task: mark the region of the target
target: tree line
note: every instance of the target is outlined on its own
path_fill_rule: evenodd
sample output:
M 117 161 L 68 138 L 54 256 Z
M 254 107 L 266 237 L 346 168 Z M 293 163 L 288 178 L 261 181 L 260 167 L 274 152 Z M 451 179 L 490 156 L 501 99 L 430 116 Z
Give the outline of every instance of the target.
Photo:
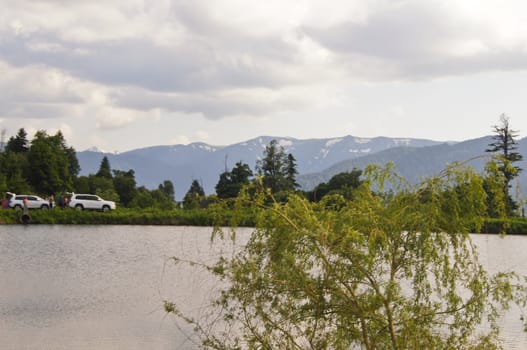
M 71 192 L 96 194 L 106 199 L 118 202 L 121 206 L 133 208 L 143 208 L 150 207 L 171 208 L 175 207 L 174 198 L 174 187 L 171 181 L 167 180 L 160 184 L 157 189 L 151 190 L 137 185 L 133 168 L 127 171 L 112 169 L 107 157 L 103 157 L 98 172 L 85 176 L 79 176 L 80 166 L 74 148 L 67 145 L 64 135 L 59 131 L 54 135 L 48 135 L 46 131 L 42 130 L 37 131 L 30 142 L 25 128 L 20 128 L 16 135 L 10 137 L 5 145 L 1 145 L 0 162 L 0 192 L 29 193 L 36 193 L 44 197 L 52 196 L 56 197 L 65 196 Z
M 70 192 L 83 193 L 94 193 L 106 199 L 118 202 L 120 206 L 132 208 L 142 208 L 153 207 L 171 209 L 176 206 L 174 184 L 169 180 L 164 180 L 156 190 L 137 185 L 134 169 L 124 170 L 113 169 L 107 156 L 102 158 L 97 172 L 86 176 L 79 176 L 80 166 L 73 147 L 68 146 L 63 134 L 59 131 L 54 135 L 48 135 L 46 131 L 39 130 L 29 142 L 27 131 L 22 128 L 2 146 L 0 156 L 0 191 L 4 193 L 8 191 L 16 193 L 36 193 L 44 197 L 51 196 L 61 196 Z M 193 180 L 180 205 L 186 209 L 206 208 L 215 201 L 233 199 L 238 196 L 243 187 L 258 181 L 280 200 L 285 200 L 290 193 L 301 192 L 295 177 L 298 173 L 296 159 L 273 139 L 266 147 L 254 170 L 247 164 L 239 160 L 231 170 L 226 169 L 219 176 L 218 182 L 215 187 L 216 194 L 207 196 L 198 180 Z M 330 181 L 329 185 L 322 184 L 312 192 L 305 192 L 306 196 L 317 200 L 329 192 L 333 193 L 341 189 L 343 193 L 359 183 L 360 171 L 354 170 L 348 175 L 340 175 L 338 181 Z
M 143 208 L 152 207 L 168 209 L 176 208 L 174 184 L 169 180 L 164 180 L 155 190 L 137 185 L 134 169 L 124 170 L 112 169 L 108 158 L 104 156 L 96 173 L 85 176 L 79 176 L 80 169 L 75 150 L 67 144 L 63 134 L 59 131 L 54 135 L 49 135 L 43 130 L 37 131 L 30 142 L 26 130 L 22 128 L 2 146 L 0 157 L 0 192 L 28 193 L 35 192 L 44 196 L 63 194 L 67 192 L 94 193 L 104 198 L 118 202 L 120 206 L 132 208 Z M 338 194 L 347 200 L 353 199 L 354 192 L 363 182 L 363 170 L 355 169 L 334 175 L 329 181 L 318 184 L 313 190 L 301 191 L 296 179 L 298 173 L 296 160 L 293 154 L 287 152 L 276 140 L 272 140 L 265 148 L 253 171 L 248 164 L 239 160 L 231 170 L 226 169 L 220 175 L 215 188 L 216 194 L 207 196 L 199 180 L 193 180 L 183 199 L 181 206 L 186 209 L 206 208 L 212 203 L 221 200 L 231 200 L 237 198 L 244 187 L 256 182 L 268 190 L 277 201 L 285 201 L 291 193 L 299 194 L 312 202 L 320 202 L 325 196 Z M 509 194 L 512 182 L 522 169 L 514 164 L 522 159 L 522 155 L 517 152 L 517 142 L 518 132 L 511 129 L 508 116 L 501 115 L 499 124 L 493 127 L 494 132 L 493 141 L 486 150 L 496 156 L 487 163 L 482 179 L 486 193 L 488 212 L 488 217 L 511 216 L 518 214 L 519 203 Z M 494 191 L 498 187 L 502 189 L 498 192 Z

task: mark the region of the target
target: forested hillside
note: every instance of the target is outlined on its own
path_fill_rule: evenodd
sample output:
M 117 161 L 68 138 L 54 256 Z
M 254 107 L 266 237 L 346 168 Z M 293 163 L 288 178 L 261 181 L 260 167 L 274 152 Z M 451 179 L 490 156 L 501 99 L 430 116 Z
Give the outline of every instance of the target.
M 477 170 L 482 171 L 485 164 L 488 160 L 489 154 L 485 152 L 492 140 L 491 136 L 450 144 L 443 144 L 426 147 L 399 147 L 386 150 L 373 154 L 340 162 L 320 172 L 300 175 L 297 180 L 303 189 L 313 189 L 318 183 L 327 181 L 334 175 L 354 169 L 363 169 L 370 164 L 385 164 L 389 162 L 394 163 L 398 171 L 404 178 L 413 183 L 417 183 L 420 179 L 438 174 L 448 163 L 469 161 L 468 164 Z M 523 169 L 513 185 L 514 187 L 518 186 L 525 196 L 527 189 L 527 160 L 524 159 L 516 164 Z M 527 137 L 518 141 L 518 151 L 522 154 L 527 154 Z

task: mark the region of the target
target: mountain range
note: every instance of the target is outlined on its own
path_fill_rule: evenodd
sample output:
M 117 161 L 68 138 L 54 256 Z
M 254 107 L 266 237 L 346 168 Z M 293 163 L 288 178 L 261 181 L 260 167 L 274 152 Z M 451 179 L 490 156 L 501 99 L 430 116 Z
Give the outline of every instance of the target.
M 321 182 L 327 181 L 335 174 L 355 168 L 362 169 L 369 164 L 384 164 L 392 161 L 401 175 L 411 182 L 416 182 L 421 178 L 436 174 L 448 164 L 457 161 L 465 161 L 485 154 L 485 150 L 493 139 L 489 136 L 460 142 L 442 142 L 424 139 L 379 137 L 365 138 L 350 136 L 322 139 L 299 139 L 283 137 L 262 136 L 251 140 L 226 146 L 214 146 L 203 143 L 194 143 L 187 145 L 170 145 L 142 148 L 120 153 L 106 153 L 93 149 L 77 153 L 81 169 L 81 176 L 96 173 L 103 157 L 107 156 L 113 169 L 125 170 L 134 169 L 137 183 L 148 188 L 155 188 L 165 180 L 172 180 L 176 190 L 176 199 L 181 200 L 195 178 L 199 181 L 207 194 L 215 193 L 214 188 L 221 172 L 232 169 L 236 162 L 242 161 L 254 169 L 257 161 L 263 157 L 265 148 L 273 138 L 289 153 L 293 154 L 297 161 L 299 174 L 297 180 L 302 189 L 309 190 Z M 468 163 L 478 170 L 482 170 L 486 160 L 481 158 Z M 520 189 L 527 189 L 527 175 L 523 171 L 519 178 Z M 519 152 L 527 155 L 527 137 L 519 141 Z M 517 164 L 527 170 L 527 159 Z

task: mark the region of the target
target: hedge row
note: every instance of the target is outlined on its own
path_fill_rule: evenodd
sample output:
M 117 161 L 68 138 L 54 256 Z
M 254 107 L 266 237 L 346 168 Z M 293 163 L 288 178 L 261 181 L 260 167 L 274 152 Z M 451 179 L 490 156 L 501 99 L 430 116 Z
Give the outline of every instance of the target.
M 227 209 L 220 210 L 200 209 L 188 210 L 176 209 L 172 210 L 142 209 L 122 209 L 109 212 L 65 210 L 58 209 L 48 210 L 30 210 L 31 224 L 84 224 L 103 225 L 107 224 L 116 225 L 168 225 L 191 226 L 206 226 L 221 225 L 228 226 L 233 218 L 234 212 Z M 527 234 L 527 218 L 511 218 L 505 221 L 497 219 L 486 219 L 484 226 L 480 231 L 486 233 Z M 16 224 L 20 222 L 22 211 L 8 210 L 0 210 L 0 224 Z M 249 209 L 248 210 L 236 219 L 239 226 L 254 226 L 254 221 Z
M 71 224 L 110 225 L 169 225 L 192 226 L 201 226 L 228 225 L 232 216 L 231 212 L 225 212 L 220 215 L 214 211 L 201 209 L 187 210 L 176 209 L 174 210 L 147 210 L 121 209 L 109 212 L 91 211 L 85 211 L 53 209 L 54 210 L 32 210 L 29 212 L 31 224 Z M 0 223 L 9 224 L 18 224 L 22 215 L 22 211 L 8 210 L 0 210 Z M 250 225 L 251 219 L 242 220 L 242 225 Z
M 527 234 L 527 218 L 510 218 L 506 220 L 494 219 L 489 218 L 485 220 L 485 223 L 481 231 L 483 233 L 495 233 L 518 234 Z

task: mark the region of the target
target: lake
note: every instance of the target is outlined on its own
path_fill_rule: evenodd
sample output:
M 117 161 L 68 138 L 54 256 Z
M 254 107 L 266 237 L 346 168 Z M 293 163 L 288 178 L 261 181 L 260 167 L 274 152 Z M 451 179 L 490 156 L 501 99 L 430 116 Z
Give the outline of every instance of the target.
M 175 266 L 170 257 L 174 256 L 206 263 L 214 262 L 220 251 L 229 247 L 210 244 L 211 228 L 160 226 L 90 226 L 2 225 L 0 229 L 0 348 L 33 350 L 54 349 L 96 349 L 100 350 L 121 349 L 196 349 L 179 329 L 181 325 L 171 316 L 167 316 L 163 309 L 163 300 L 177 300 L 198 314 L 203 307 L 214 286 L 205 275 L 183 265 Z M 518 236 L 474 235 L 473 239 L 479 247 L 482 262 L 490 272 L 512 270 L 527 276 L 527 237 Z M 512 310 L 503 320 L 505 349 L 524 349 L 527 342 L 527 334 L 523 333 L 517 310 Z M 247 236 L 250 231 L 246 229 L 240 234 Z

